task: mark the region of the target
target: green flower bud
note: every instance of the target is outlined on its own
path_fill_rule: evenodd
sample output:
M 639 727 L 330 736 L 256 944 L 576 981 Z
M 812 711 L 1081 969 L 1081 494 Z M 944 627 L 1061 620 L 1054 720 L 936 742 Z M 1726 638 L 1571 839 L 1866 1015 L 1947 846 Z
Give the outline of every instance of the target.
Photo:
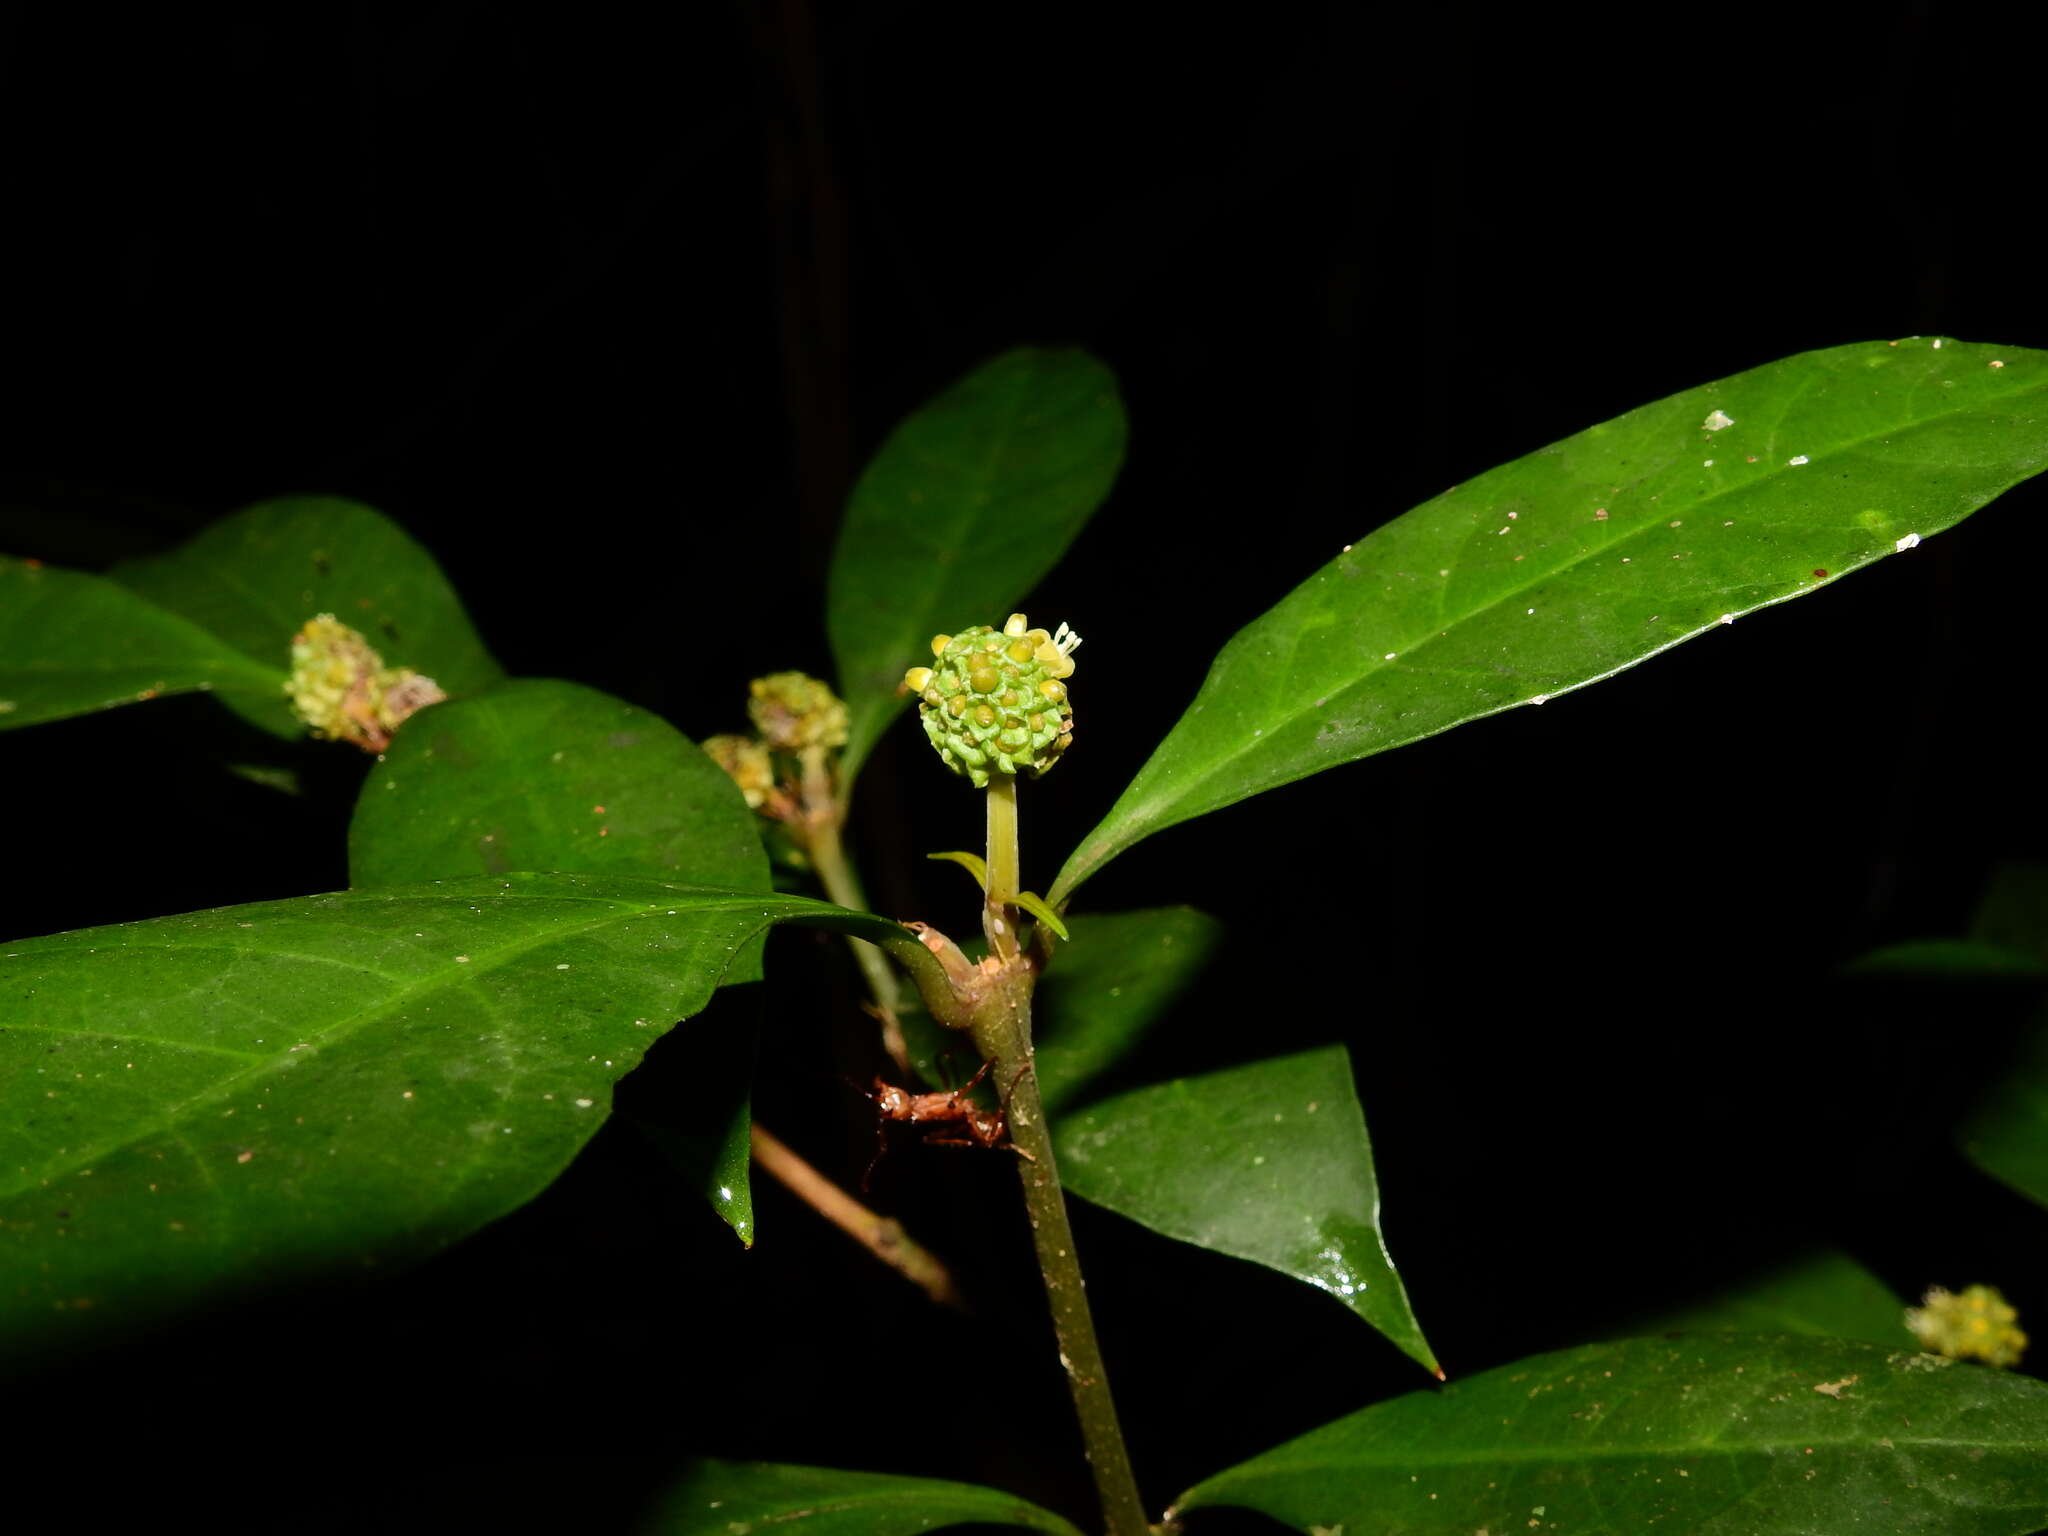
M 738 735 L 717 735 L 702 741 L 701 748 L 740 788 L 749 807 L 759 810 L 775 787 L 775 780 L 769 752 L 762 743 L 752 738 Z
M 749 715 L 770 750 L 794 755 L 809 747 L 840 748 L 848 740 L 848 718 L 845 705 L 825 683 L 800 672 L 783 672 L 752 680 Z
M 1057 635 L 1029 627 L 1026 615 L 1013 613 L 1000 631 L 984 625 L 933 638 L 934 665 L 909 668 L 903 686 L 919 697 L 921 724 L 934 747 L 955 772 L 965 773 L 979 789 L 987 786 L 990 774 L 1045 773 L 1071 743 L 1073 720 L 1064 680 L 1074 671 L 1071 653 L 1082 641 L 1062 624 Z
M 387 667 L 362 634 L 341 623 L 330 613 L 310 619 L 291 641 L 292 672 L 284 686 L 295 712 L 319 737 L 351 741 L 369 753 L 383 752 L 400 724 L 419 709 L 447 697 L 437 684 L 409 668 Z
M 2018 1365 L 2029 1339 L 2016 1325 L 2017 1312 L 1994 1286 L 1972 1285 L 1958 1295 L 1936 1286 L 1926 1293 L 1921 1307 L 1906 1310 L 1905 1324 L 1927 1350 L 1952 1358 L 1975 1358 L 1993 1366 L 2009 1368 Z

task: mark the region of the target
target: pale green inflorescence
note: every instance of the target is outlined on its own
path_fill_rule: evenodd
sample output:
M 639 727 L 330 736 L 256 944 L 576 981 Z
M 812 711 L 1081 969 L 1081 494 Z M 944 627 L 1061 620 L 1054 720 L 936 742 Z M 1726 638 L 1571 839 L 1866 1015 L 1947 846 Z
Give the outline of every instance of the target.
M 417 710 L 447 697 L 434 680 L 405 667 L 389 667 L 361 633 L 339 622 L 333 614 L 320 614 L 309 620 L 291 640 L 292 671 L 284 686 L 295 713 L 316 736 L 349 741 L 372 753 L 384 751 L 398 727 Z
M 1971 1285 L 1957 1295 L 1937 1286 L 1927 1291 L 1921 1307 L 1908 1309 L 1904 1320 L 1925 1349 L 1953 1358 L 1977 1358 L 1994 1367 L 2011 1368 L 2017 1366 L 2029 1342 L 2025 1333 L 2017 1326 L 2017 1311 L 1994 1286 Z
M 759 809 L 775 788 L 775 778 L 770 755 L 764 744 L 754 738 L 727 734 L 709 737 L 699 744 L 701 749 L 736 782 L 750 808 Z
M 834 749 L 844 746 L 848 738 L 847 708 L 825 683 L 802 672 L 789 671 L 754 679 L 750 684 L 749 715 L 766 746 L 773 751 L 795 755 L 810 747 Z
M 991 775 L 1044 774 L 1072 743 L 1073 718 L 1065 680 L 1075 670 L 1071 653 L 1082 641 L 1063 624 L 1057 634 L 1029 627 L 1026 615 L 1013 613 L 1000 631 L 984 625 L 933 638 L 934 664 L 910 668 L 903 685 L 919 697 L 921 724 L 934 747 L 953 770 L 967 775 L 978 789 L 987 787 Z

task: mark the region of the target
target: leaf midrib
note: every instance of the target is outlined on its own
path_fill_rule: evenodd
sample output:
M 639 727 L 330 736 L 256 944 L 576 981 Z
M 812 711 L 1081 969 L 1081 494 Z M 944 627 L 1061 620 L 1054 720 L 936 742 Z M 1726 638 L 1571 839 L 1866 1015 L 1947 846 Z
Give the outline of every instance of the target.
M 545 944 L 580 937 L 611 922 L 649 915 L 650 909 L 637 907 L 621 913 L 614 898 L 583 896 L 570 899 L 604 903 L 613 910 L 583 923 L 563 924 L 494 953 L 488 960 L 469 962 L 458 971 L 450 967 L 419 978 L 412 987 L 399 986 L 392 996 L 355 1014 L 338 1019 L 313 1035 L 308 1045 L 318 1049 L 340 1041 L 444 981 L 459 979 L 464 987 Z M 160 1134 L 178 1134 L 176 1127 L 206 1107 L 284 1069 L 297 1053 L 289 1050 L 258 1058 L 262 1065 L 224 1078 L 146 1121 L 123 1128 L 126 1133 L 103 1142 L 88 1152 L 71 1158 L 67 1149 L 63 1166 L 48 1161 L 26 1176 L 26 1181 L 0 1186 L 0 1199 L 8 1199 L 78 1167 L 94 1165 L 109 1155 Z M 722 911 L 755 904 L 744 899 L 699 906 L 698 911 Z

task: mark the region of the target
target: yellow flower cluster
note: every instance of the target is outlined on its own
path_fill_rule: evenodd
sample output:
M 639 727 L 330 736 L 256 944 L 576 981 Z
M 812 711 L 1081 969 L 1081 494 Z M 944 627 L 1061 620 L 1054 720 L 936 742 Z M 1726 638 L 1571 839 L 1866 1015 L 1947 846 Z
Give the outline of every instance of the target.
M 2016 1367 L 2030 1341 L 2017 1325 L 2017 1311 L 1995 1287 L 1973 1284 L 1957 1295 L 1937 1286 L 1927 1291 L 1921 1307 L 1908 1309 L 1904 1317 L 1908 1328 L 1928 1351 L 1954 1358 L 1975 1358 L 1995 1367 Z

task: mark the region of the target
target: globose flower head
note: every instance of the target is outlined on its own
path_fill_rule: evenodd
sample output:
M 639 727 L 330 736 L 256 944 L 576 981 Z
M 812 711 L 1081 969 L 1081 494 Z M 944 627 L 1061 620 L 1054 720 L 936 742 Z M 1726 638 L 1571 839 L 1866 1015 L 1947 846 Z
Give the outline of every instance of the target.
M 769 750 L 794 755 L 811 748 L 837 749 L 844 746 L 848 738 L 847 708 L 825 683 L 804 673 L 791 671 L 755 678 L 750 684 L 749 716 Z
M 1073 718 L 1066 682 L 1074 670 L 1072 654 L 1082 640 L 1063 623 L 1056 634 L 1030 626 L 1026 614 L 1012 614 L 1000 630 L 984 625 L 932 637 L 933 665 L 909 668 L 903 685 L 919 698 L 921 725 L 935 749 L 954 771 L 967 775 L 977 788 L 986 788 L 991 775 L 1044 774 L 1072 743 Z

